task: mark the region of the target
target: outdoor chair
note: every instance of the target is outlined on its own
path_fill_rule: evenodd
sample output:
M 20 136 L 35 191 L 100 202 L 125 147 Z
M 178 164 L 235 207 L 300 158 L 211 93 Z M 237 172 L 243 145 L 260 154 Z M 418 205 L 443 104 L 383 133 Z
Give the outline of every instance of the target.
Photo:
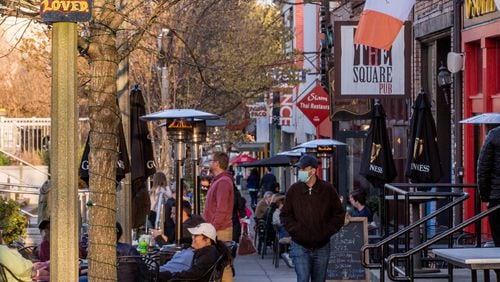
M 24 282 L 24 280 L 19 279 L 13 272 L 4 265 L 1 262 L 0 265 L 0 281 L 2 281 L 15 282 L 15 281 Z M 12 277 L 14 278 L 14 281 L 12 281 L 12 279 L 8 280 L 7 277 L 7 273 Z
M 159 271 L 159 266 L 157 262 L 153 259 L 148 257 L 138 256 L 121 256 L 117 258 L 117 265 L 118 281 L 121 282 L 144 282 L 142 281 L 154 282 L 158 281 Z
M 274 228 L 272 224 L 272 215 L 274 211 L 275 210 L 270 207 L 268 207 L 264 218 L 266 219 L 259 223 L 264 225 L 259 227 L 259 232 L 263 232 L 263 234 L 259 234 L 259 247 L 259 254 L 261 254 L 261 258 L 263 259 L 266 253 L 268 245 L 274 248 L 275 242 L 274 244 L 275 238 L 275 232 Z
M 277 225 L 273 225 L 274 231 L 275 232 L 274 247 L 273 264 L 275 265 L 275 269 L 279 267 L 279 263 L 280 257 L 282 250 L 286 250 L 290 244 L 291 243 L 286 243 L 280 242 L 282 238 L 279 236 L 278 227 Z
M 220 255 L 219 257 L 213 265 L 200 277 L 193 278 L 189 279 L 184 278 L 182 279 L 178 279 L 174 278 L 169 280 L 169 282 L 173 282 L 175 281 L 179 282 L 184 281 L 204 281 L 208 278 L 208 282 L 220 282 L 222 279 L 222 274 L 223 276 L 224 269 L 227 263 L 227 259 L 224 255 Z
M 39 260 L 38 251 L 38 246 L 26 246 L 21 248 L 17 250 L 24 258 L 29 260 L 32 261 L 37 261 Z
M 256 219 L 255 233 L 254 244 L 257 248 L 258 254 L 261 254 L 262 247 L 261 245 L 263 241 L 264 243 L 264 238 L 266 226 L 266 223 L 264 219 Z

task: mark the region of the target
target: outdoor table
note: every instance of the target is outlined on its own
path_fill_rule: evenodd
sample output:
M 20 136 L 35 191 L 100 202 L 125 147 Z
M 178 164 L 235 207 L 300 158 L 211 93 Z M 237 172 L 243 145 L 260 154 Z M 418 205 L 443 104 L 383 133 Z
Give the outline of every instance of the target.
M 489 269 L 500 269 L 500 248 L 456 248 L 454 249 L 434 249 L 433 252 L 437 257 L 451 264 L 465 268 L 471 269 L 472 279 L 473 282 L 477 282 L 477 270 L 484 270 L 484 282 L 490 282 Z M 500 280 L 498 276 L 496 280 Z

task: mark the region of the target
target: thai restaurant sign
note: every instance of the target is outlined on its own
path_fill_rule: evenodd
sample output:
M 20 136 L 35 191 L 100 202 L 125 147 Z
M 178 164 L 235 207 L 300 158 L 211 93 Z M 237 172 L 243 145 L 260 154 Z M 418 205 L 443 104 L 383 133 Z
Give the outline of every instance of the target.
M 51 23 L 52 22 L 86 22 L 91 20 L 91 14 L 92 0 L 42 0 L 40 3 L 40 11 L 41 17 L 43 22 Z
M 374 98 L 382 96 L 388 96 L 403 97 L 410 93 L 410 50 L 411 46 L 410 37 L 410 27 L 407 23 L 401 30 L 391 48 L 387 51 L 380 49 L 354 44 L 354 38 L 357 22 L 335 22 L 335 45 L 334 49 L 335 55 L 335 89 L 334 93 L 336 98 Z
M 328 95 L 324 89 L 318 84 L 307 94 L 297 102 L 297 106 L 311 122 L 315 127 L 319 126 L 330 114 L 330 105 Z

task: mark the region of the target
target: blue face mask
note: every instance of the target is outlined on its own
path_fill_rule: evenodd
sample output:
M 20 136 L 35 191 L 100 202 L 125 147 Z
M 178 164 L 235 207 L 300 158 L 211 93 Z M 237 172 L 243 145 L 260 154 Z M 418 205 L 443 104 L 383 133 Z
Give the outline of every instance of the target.
M 310 178 L 309 173 L 306 171 L 298 171 L 298 181 L 303 182 L 307 182 Z

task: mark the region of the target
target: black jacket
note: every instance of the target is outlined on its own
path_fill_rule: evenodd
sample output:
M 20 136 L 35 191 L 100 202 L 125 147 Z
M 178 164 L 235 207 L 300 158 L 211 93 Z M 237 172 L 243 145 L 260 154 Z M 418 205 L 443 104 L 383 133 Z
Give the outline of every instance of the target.
M 192 214 L 184 223 L 183 221 L 182 232 L 182 237 L 180 241 L 181 244 L 186 244 L 190 246 L 192 242 L 192 236 L 190 232 L 189 233 L 188 228 L 192 228 L 195 227 L 200 224 L 205 222 L 205 221 L 202 216 L 196 214 Z M 155 241 L 160 247 L 169 243 L 173 241 L 173 240 L 174 239 L 170 240 L 170 236 L 168 242 L 165 241 L 162 236 L 157 236 L 156 238 L 155 236 Z M 167 236 L 168 238 L 168 234 L 172 232 L 164 232 Z M 175 224 L 172 229 L 174 230 L 174 235 L 175 233 Z
M 269 191 L 273 192 L 274 194 L 275 190 L 276 179 L 275 175 L 269 172 L 263 176 L 263 177 L 261 181 L 261 186 L 264 192 Z
M 478 160 L 477 171 L 477 182 L 480 195 L 482 201 L 500 200 L 500 127 L 497 127 L 489 132 L 482 147 Z
M 342 206 L 336 190 L 331 184 L 320 179 L 317 179 L 310 192 L 306 183 L 301 182 L 297 182 L 290 187 L 286 195 L 286 199 L 280 215 L 281 220 L 293 241 L 306 248 L 313 249 L 321 248 L 329 242 L 331 236 L 338 232 L 344 223 L 345 212 Z
M 219 251 L 217 249 L 214 245 L 211 245 L 194 251 L 194 254 L 192 266 L 187 270 L 180 272 L 175 273 L 165 272 L 160 272 L 159 276 L 161 281 L 168 281 L 171 279 L 180 280 L 185 279 L 198 279 L 197 281 L 203 282 L 205 281 L 209 282 L 210 275 L 206 275 L 209 277 L 204 277 L 201 279 L 198 278 L 202 277 L 216 262 L 220 255 Z

